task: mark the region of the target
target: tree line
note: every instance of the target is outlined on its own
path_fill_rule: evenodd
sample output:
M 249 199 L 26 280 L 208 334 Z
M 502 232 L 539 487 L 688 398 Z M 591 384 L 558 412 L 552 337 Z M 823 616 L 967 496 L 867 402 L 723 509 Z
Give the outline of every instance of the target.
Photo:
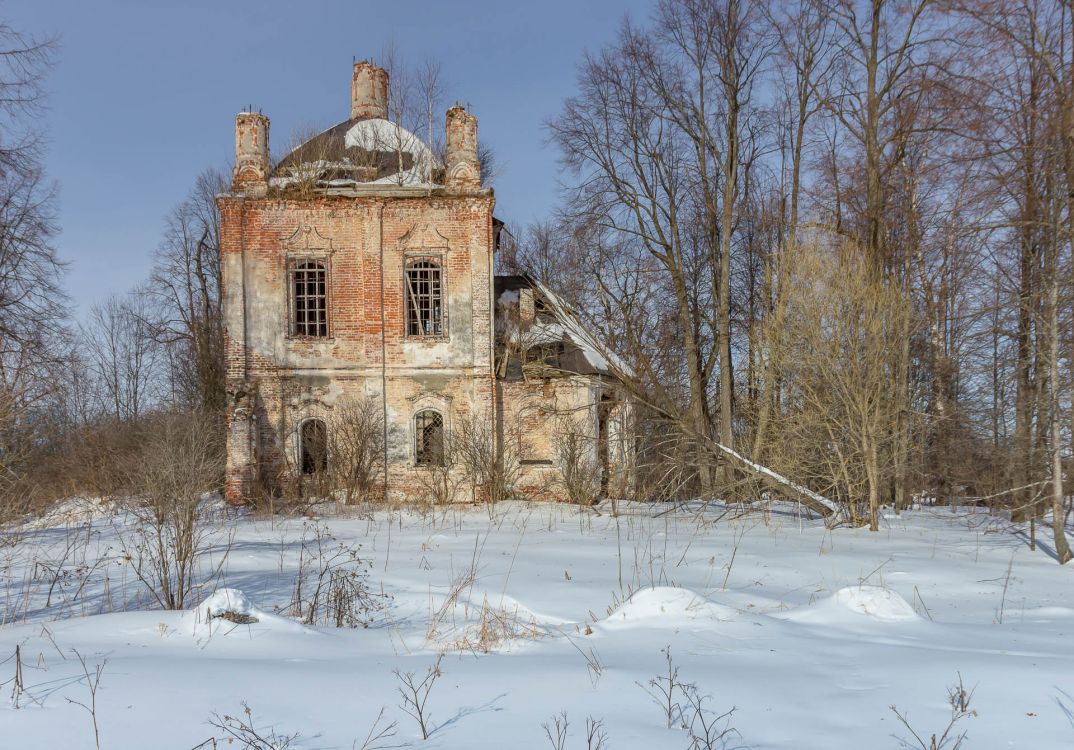
M 647 406 L 641 460 L 642 494 L 756 496 L 758 479 L 712 446 L 732 448 L 846 505 L 853 519 L 877 527 L 880 506 L 906 507 L 915 501 L 998 504 L 1022 519 L 1052 518 L 1057 556 L 1070 559 L 1061 524 L 1070 512 L 1063 480 L 1070 467 L 1072 433 L 1074 232 L 1074 32 L 1069 0 L 787 0 L 659 0 L 645 20 L 624 19 L 613 42 L 583 57 L 575 92 L 546 126 L 566 172 L 566 185 L 557 216 L 530 227 L 520 239 L 515 263 L 565 293 L 603 340 L 631 363 L 635 396 Z

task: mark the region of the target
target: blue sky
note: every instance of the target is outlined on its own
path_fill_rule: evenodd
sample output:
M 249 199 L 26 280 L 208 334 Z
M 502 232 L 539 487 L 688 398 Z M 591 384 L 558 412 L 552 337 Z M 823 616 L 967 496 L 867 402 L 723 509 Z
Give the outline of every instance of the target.
M 574 92 L 577 65 L 585 49 L 595 50 L 612 38 L 623 15 L 646 16 L 650 1 L 600 2 L 552 0 L 537 2 L 345 2 L 98 0 L 3 0 L 0 13 L 21 32 L 60 36 L 59 61 L 49 80 L 47 169 L 60 186 L 58 248 L 70 265 L 68 285 L 78 313 L 112 293 L 125 291 L 145 278 L 166 214 L 185 194 L 202 168 L 227 163 L 233 152 L 233 115 L 248 103 L 260 108 L 271 118 L 271 138 L 278 147 L 297 126 L 338 123 L 349 115 L 349 82 L 351 59 L 375 56 L 390 42 L 406 61 L 439 60 L 444 71 L 448 100 L 467 102 L 479 120 L 479 137 L 494 147 L 500 171 L 495 183 L 498 215 L 516 225 L 547 215 L 557 200 L 558 169 L 555 150 L 546 145 L 542 124 L 557 113 L 563 98 Z

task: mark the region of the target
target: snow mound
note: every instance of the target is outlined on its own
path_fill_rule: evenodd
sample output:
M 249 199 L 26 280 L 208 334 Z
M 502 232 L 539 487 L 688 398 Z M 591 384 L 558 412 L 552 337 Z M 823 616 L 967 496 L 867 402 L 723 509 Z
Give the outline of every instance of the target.
M 222 618 L 241 624 L 249 624 L 259 621 L 261 612 L 254 606 L 241 590 L 230 588 L 222 588 L 214 592 L 201 606 L 205 619 Z
M 486 653 L 515 651 L 548 635 L 556 625 L 565 624 L 565 620 L 539 615 L 511 597 L 503 595 L 490 599 L 486 593 L 478 605 L 477 599 L 446 603 L 434 616 L 426 633 L 426 642 L 441 651 L 461 651 Z
M 837 604 L 851 611 L 884 621 L 893 621 L 916 620 L 918 616 L 911 606 L 897 593 L 889 589 L 869 586 L 843 588 L 837 591 L 833 598 Z
M 921 620 L 910 604 L 895 591 L 877 586 L 864 586 L 843 587 L 833 595 L 811 606 L 794 610 L 786 614 L 785 619 L 807 622 L 829 622 L 837 620 L 845 620 L 847 614 L 858 617 L 864 616 L 876 621 L 887 622 L 905 622 Z
M 614 628 L 635 627 L 662 627 L 673 628 L 696 625 L 698 621 L 729 621 L 737 616 L 736 610 L 716 603 L 691 590 L 677 587 L 656 587 L 637 591 L 613 611 L 600 624 Z
M 100 519 L 110 517 L 116 513 L 115 505 L 111 499 L 98 497 L 70 497 L 55 504 L 48 508 L 39 516 L 29 520 L 22 525 L 23 530 L 35 530 L 67 527 L 85 524 Z
M 312 629 L 291 619 L 270 613 L 256 607 L 242 591 L 232 588 L 222 588 L 217 590 L 194 609 L 185 613 L 183 620 L 187 628 L 197 636 L 211 636 L 215 634 L 230 632 L 238 628 L 246 632 L 247 627 L 257 631 L 302 632 L 317 632 Z
M 1048 622 L 1054 619 L 1065 619 L 1074 618 L 1074 609 L 1061 606 L 1046 606 L 1042 607 L 1025 609 L 1023 616 L 1026 618 L 1038 619 L 1045 622 Z

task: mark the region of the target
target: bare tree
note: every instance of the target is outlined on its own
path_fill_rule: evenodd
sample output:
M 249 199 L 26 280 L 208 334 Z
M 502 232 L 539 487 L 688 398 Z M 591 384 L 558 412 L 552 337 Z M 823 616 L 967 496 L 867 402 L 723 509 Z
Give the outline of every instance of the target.
M 54 189 L 47 181 L 41 164 L 44 134 L 40 119 L 43 105 L 43 84 L 55 58 L 56 42 L 26 35 L 0 22 L 0 491 L 3 503 L 20 504 L 25 500 L 26 461 L 39 429 L 41 411 L 56 389 L 57 379 L 51 376 L 70 348 L 65 338 L 66 298 L 61 288 L 63 265 L 55 252 Z
M 1061 406 L 1070 399 L 1060 391 L 1071 387 L 1074 376 L 1074 351 L 1068 349 L 1065 378 L 1060 360 L 1064 354 L 1059 340 L 1060 318 L 1069 315 L 1070 294 L 1074 284 L 1074 97 L 1071 86 L 1074 79 L 1074 8 L 1063 0 L 1013 2 L 954 2 L 951 8 L 966 20 L 990 63 L 977 73 L 988 85 L 983 107 L 993 126 L 983 132 L 994 145 L 981 147 L 989 181 L 1008 220 L 1008 232 L 999 236 L 1019 248 L 1011 270 L 998 270 L 1018 279 L 1013 305 L 1016 311 L 1014 444 L 1010 452 L 1010 481 L 1016 488 L 1016 517 L 1032 519 L 1043 512 L 1032 486 L 1043 471 L 1051 473 L 1053 530 L 1061 563 L 1070 558 L 1060 515 L 1065 516 L 1062 482 Z M 1063 274 L 1060 246 L 1067 246 L 1067 274 Z
M 624 21 L 615 45 L 586 58 L 580 76 L 580 94 L 567 100 L 562 114 L 548 125 L 580 184 L 572 197 L 576 224 L 587 227 L 590 246 L 615 248 L 609 255 L 597 252 L 593 266 L 596 290 L 610 314 L 603 327 L 616 331 L 608 339 L 621 338 L 659 408 L 682 423 L 684 432 L 697 441 L 696 467 L 703 493 L 713 491 L 713 479 L 703 446 L 712 428 L 711 396 L 715 385 L 719 401 L 719 439 L 730 448 L 733 444 L 733 374 L 730 296 L 733 239 L 740 210 L 744 134 L 754 126 L 757 115 L 751 107 L 754 83 L 770 48 L 760 23 L 759 6 L 751 2 L 693 0 L 660 3 L 651 30 Z M 652 349 L 651 326 L 673 328 L 673 336 L 656 338 L 658 351 Z M 675 359 L 663 363 L 671 344 Z M 643 287 L 656 295 L 645 300 Z
M 172 392 L 186 405 L 212 413 L 221 413 L 225 404 L 223 359 L 223 329 L 220 311 L 220 256 L 219 220 L 214 197 L 225 189 L 227 182 L 218 170 L 209 169 L 200 174 L 189 194 L 168 216 L 163 239 L 155 254 L 153 271 L 142 291 L 156 303 L 155 310 L 144 310 L 145 317 L 152 325 L 155 338 L 170 348 Z
M 833 29 L 828 10 L 820 0 L 802 0 L 769 11 L 768 19 L 777 37 L 779 57 L 784 64 L 778 65 L 778 83 L 781 93 L 777 106 L 777 144 L 781 161 L 780 210 L 782 227 L 777 239 L 775 253 L 765 269 L 770 308 L 771 328 L 780 329 L 784 320 L 787 291 L 787 255 L 796 245 L 801 211 L 803 174 L 807 154 L 807 135 L 812 122 L 823 110 L 822 91 L 826 89 L 834 67 L 833 48 Z M 764 460 L 761 450 L 765 444 L 771 417 L 778 405 L 780 385 L 770 364 L 780 355 L 765 356 L 779 342 L 765 340 L 762 358 L 761 393 L 753 438 L 753 457 Z
M 152 326 L 149 320 L 151 313 L 146 295 L 135 293 L 122 297 L 114 296 L 92 308 L 88 322 L 82 326 L 82 334 L 89 364 L 94 376 L 104 411 L 118 422 L 138 420 L 160 395 L 158 391 L 161 361 L 160 347 L 154 339 Z

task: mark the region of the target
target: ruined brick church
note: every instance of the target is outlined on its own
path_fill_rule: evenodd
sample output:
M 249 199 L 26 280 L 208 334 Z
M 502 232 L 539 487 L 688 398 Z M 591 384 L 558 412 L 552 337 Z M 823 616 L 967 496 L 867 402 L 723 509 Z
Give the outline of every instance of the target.
M 452 441 L 487 432 L 497 454 L 511 464 L 511 494 L 552 499 L 569 498 L 571 483 L 589 478 L 604 496 L 622 493 L 630 485 L 631 409 L 621 386 L 622 365 L 588 333 L 554 292 L 524 276 L 496 276 L 496 255 L 505 229 L 494 216 L 494 190 L 481 182 L 476 118 L 459 105 L 447 110 L 443 153 L 388 118 L 388 73 L 369 62 L 352 67 L 350 118 L 302 144 L 274 165 L 269 156 L 269 118 L 258 112 L 240 112 L 235 123 L 235 165 L 231 190 L 217 198 L 221 224 L 221 280 L 228 394 L 226 495 L 231 502 L 242 502 L 262 493 L 280 493 L 328 470 L 333 465 L 333 430 L 345 430 L 346 403 L 376 404 L 379 434 L 369 436 L 377 451 L 370 468 L 378 498 L 418 500 L 435 472 L 452 501 L 478 501 L 488 496 L 487 477 L 462 476 L 467 470 L 453 459 Z

